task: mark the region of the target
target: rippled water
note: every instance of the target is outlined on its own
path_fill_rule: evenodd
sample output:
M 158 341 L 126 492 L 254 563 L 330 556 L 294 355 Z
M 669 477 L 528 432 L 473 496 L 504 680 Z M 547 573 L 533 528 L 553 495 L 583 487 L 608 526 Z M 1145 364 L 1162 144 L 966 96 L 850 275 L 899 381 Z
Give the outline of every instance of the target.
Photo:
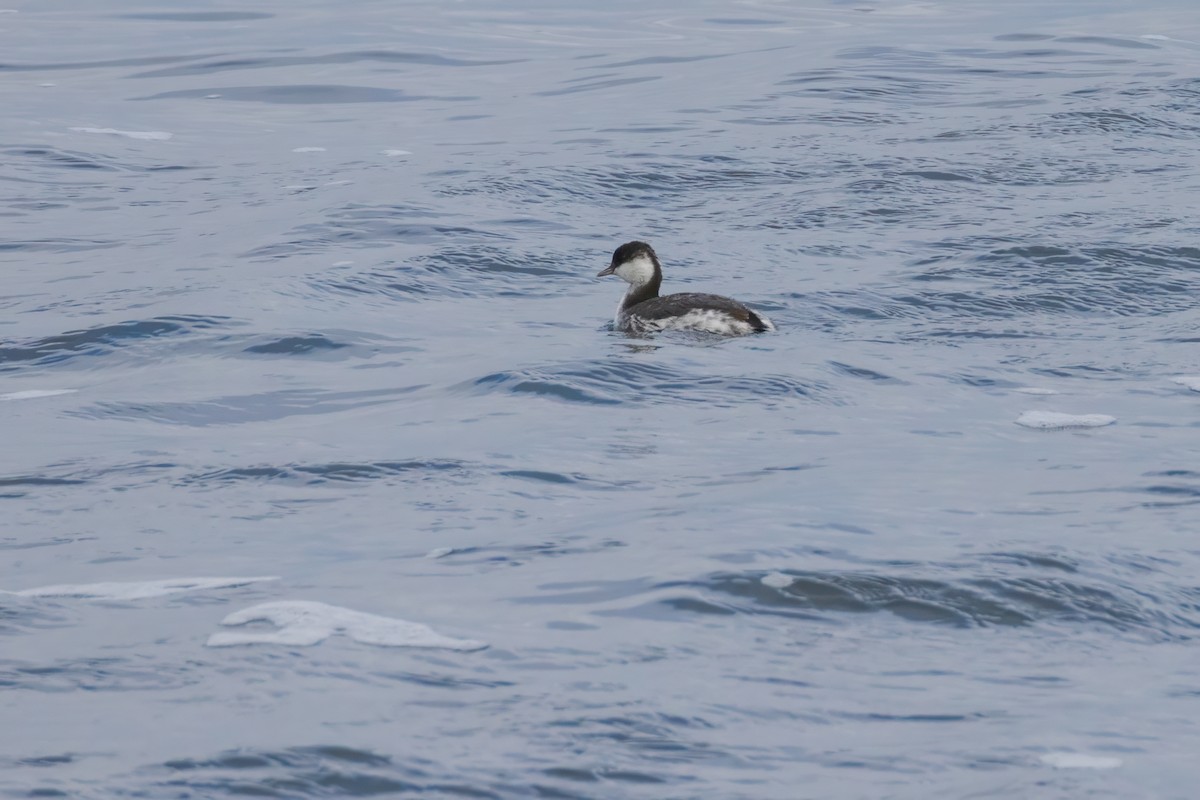
M 42 0 L 0 12 L 5 109 L 0 124 L 0 670 L 0 791 L 11 797 L 278 797 L 1011 798 L 1194 797 L 1200 709 L 1200 548 L 1200 223 L 1200 23 L 1191 0 L 1014 2 L 634 3 L 413 3 L 103 4 Z M 627 338 L 608 329 L 621 286 L 593 278 L 619 242 L 648 239 L 664 259 L 668 289 L 727 292 L 770 315 L 781 331 L 745 339 Z

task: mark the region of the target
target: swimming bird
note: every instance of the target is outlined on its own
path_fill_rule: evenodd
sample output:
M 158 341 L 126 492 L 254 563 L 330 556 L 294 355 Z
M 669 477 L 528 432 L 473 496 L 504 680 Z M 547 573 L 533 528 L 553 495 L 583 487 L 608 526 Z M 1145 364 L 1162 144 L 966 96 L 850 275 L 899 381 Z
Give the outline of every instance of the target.
M 653 248 L 645 242 L 631 240 L 614 250 L 610 265 L 598 273 L 598 277 L 616 275 L 630 284 L 621 301 L 614 320 L 615 329 L 631 333 L 648 333 L 666 330 L 700 331 L 726 335 L 741 335 L 775 330 L 773 323 L 764 316 L 753 311 L 740 302 L 724 296 L 701 293 L 681 293 L 659 296 L 662 279 L 661 264 Z

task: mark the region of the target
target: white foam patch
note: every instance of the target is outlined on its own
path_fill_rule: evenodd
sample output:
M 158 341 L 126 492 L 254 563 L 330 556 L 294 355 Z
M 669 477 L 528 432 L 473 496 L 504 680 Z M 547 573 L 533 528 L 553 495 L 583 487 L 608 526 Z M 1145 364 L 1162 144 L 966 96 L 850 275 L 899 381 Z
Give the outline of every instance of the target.
M 173 138 L 173 134 L 168 132 L 156 131 L 126 131 L 109 128 L 77 127 L 73 127 L 69 129 L 74 132 L 115 135 L 133 139 L 163 141 Z
M 1090 428 L 1110 425 L 1116 422 L 1116 418 L 1108 415 L 1098 414 L 1069 414 L 1056 412 L 1035 410 L 1022 413 L 1015 421 L 1018 425 L 1030 428 L 1042 430 L 1055 430 L 1075 428 Z
M 1014 392 L 1036 396 L 1050 396 L 1060 394 L 1057 390 L 1035 387 L 1020 387 L 1013 389 Z
M 265 603 L 232 613 L 222 620 L 221 625 L 236 626 L 254 622 L 270 622 L 279 628 L 274 631 L 222 632 L 211 635 L 206 645 L 213 647 L 258 644 L 278 644 L 292 646 L 313 646 L 336 634 L 343 634 L 363 644 L 391 647 L 437 648 L 470 651 L 486 648 L 487 644 L 481 641 L 457 639 L 439 634 L 425 625 L 311 601 L 279 601 Z
M 1040 759 L 1043 763 L 1056 768 L 1069 769 L 1111 769 L 1121 766 L 1123 762 L 1120 758 L 1071 752 L 1054 752 L 1041 755 Z
M 782 573 L 774 572 L 763 576 L 760 580 L 763 585 L 773 588 L 782 589 L 791 585 L 794 581 L 793 577 Z
M 1172 381 L 1192 391 L 1200 392 L 1200 376 L 1189 376 L 1182 375 L 1173 377 Z
M 259 576 L 255 577 L 207 577 L 171 579 L 151 581 L 111 582 L 77 585 L 53 585 L 5 593 L 27 597 L 65 597 L 86 599 L 131 600 L 150 598 L 185 592 L 238 587 L 257 582 L 280 580 L 278 576 Z
M 324 152 L 327 150 L 323 147 L 299 147 L 293 149 L 292 152 L 297 153 Z
M 394 157 L 412 155 L 411 151 L 399 149 L 386 149 L 380 152 L 385 156 Z
M 425 558 L 432 559 L 442 558 L 450 555 L 458 551 L 458 549 L 453 547 L 442 547 L 440 548 L 436 548 L 428 552 L 425 556 Z
M 34 399 L 55 396 L 77 392 L 79 390 L 73 389 L 57 389 L 55 390 L 29 390 L 0 394 L 0 401 L 12 401 L 30 399 Z

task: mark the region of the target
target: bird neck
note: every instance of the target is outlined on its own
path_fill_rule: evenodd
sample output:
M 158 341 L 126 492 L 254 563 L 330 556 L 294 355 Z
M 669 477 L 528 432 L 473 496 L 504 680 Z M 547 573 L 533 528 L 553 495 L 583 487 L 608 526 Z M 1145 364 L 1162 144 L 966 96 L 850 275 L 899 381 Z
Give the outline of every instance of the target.
M 661 276 L 656 274 L 651 280 L 645 283 L 635 285 L 631 284 L 625 294 L 622 304 L 622 309 L 628 309 L 642 302 L 659 296 L 659 292 L 661 284 Z

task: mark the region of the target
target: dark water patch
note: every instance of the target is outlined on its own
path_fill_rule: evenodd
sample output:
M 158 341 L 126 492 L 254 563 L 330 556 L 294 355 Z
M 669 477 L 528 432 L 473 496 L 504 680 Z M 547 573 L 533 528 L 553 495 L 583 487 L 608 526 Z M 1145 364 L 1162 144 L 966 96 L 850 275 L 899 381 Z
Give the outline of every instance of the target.
M 246 257 L 275 259 L 307 254 L 322 253 L 332 249 L 389 247 L 398 244 L 432 244 L 449 245 L 448 251 L 452 253 L 466 248 L 468 254 L 473 243 L 512 239 L 512 235 L 479 227 L 471 227 L 447 220 L 445 214 L 437 214 L 421 207 L 400 205 L 369 205 L 352 204 L 327 213 L 323 221 L 300 226 L 286 235 L 285 241 L 269 244 L 246 253 Z
M 334 414 L 349 410 L 394 402 L 396 398 L 425 388 L 425 384 L 389 389 L 341 392 L 298 390 L 283 390 L 258 394 L 229 396 L 207 401 L 142 403 L 136 402 L 105 402 L 64 413 L 81 418 L 155 422 L 164 424 L 197 427 L 237 425 L 283 419 L 294 416 Z
M 362 86 L 340 85 L 267 85 L 263 86 L 229 86 L 173 91 L 129 99 L 134 100 L 193 99 L 218 100 L 274 104 L 301 105 L 344 104 L 386 102 L 441 101 L 468 101 L 479 99 L 471 96 L 445 96 L 411 95 L 401 90 Z
M 120 172 L 151 173 L 200 169 L 200 167 L 172 164 L 150 163 L 138 163 L 128 160 L 120 160 L 108 155 L 35 145 L 35 146 L 10 147 L 0 152 L 5 155 L 37 168 L 61 169 L 88 172 Z M 50 185 L 78 187 L 99 185 L 96 183 L 53 183 L 40 176 L 35 180 L 22 180 L 7 176 L 6 180 L 14 180 L 43 186 Z M 83 198 L 73 193 L 69 196 L 75 205 L 97 198 Z M 151 158 L 150 154 L 139 152 L 137 158 Z M 44 207 L 68 207 L 64 204 L 57 206 L 46 206 L 38 201 L 30 201 L 37 202 Z M 61 200 L 64 195 L 59 193 L 54 199 Z M 70 237 L 64 237 L 64 241 L 71 241 Z
M 779 87 L 791 87 L 777 93 L 781 97 L 807 98 L 814 101 L 868 104 L 881 104 L 902 108 L 947 104 L 952 102 L 962 89 L 956 83 L 902 75 L 897 73 L 863 74 L 859 72 L 825 68 L 796 74 L 775 83 Z M 856 56 L 842 55 L 848 59 Z
M 318 797 L 369 797 L 408 794 L 425 797 L 500 798 L 500 794 L 482 786 L 474 786 L 458 778 L 440 778 L 419 767 L 397 763 L 389 756 L 343 745 L 323 745 L 276 750 L 232 749 L 211 759 L 177 759 L 143 771 L 148 777 L 165 771 L 169 776 L 153 780 L 157 789 L 191 796 L 218 797 L 251 796 L 289 798 Z
M 443 673 L 383 672 L 376 672 L 374 676 L 390 681 L 398 681 L 438 689 L 464 690 L 479 689 L 500 689 L 512 687 L 519 685 L 514 681 L 496 679 L 492 680 L 462 677 Z
M 716 726 L 702 717 L 682 717 L 672 714 L 648 712 L 631 712 L 626 714 L 556 719 L 548 726 L 552 731 L 567 736 L 579 746 L 586 746 L 590 743 L 618 745 L 632 754 L 651 763 L 680 765 L 687 762 L 724 763 L 728 766 L 740 765 L 738 759 L 701 739 Z M 672 774 L 669 782 L 678 783 L 689 780 L 685 775 Z M 651 774 L 638 770 L 638 776 L 651 777 Z
M 78 759 L 76 755 L 69 753 L 35 757 L 30 757 L 18 759 L 16 763 L 21 766 L 38 767 L 50 767 L 73 763 Z
M 1149 113 L 1116 108 L 1079 111 L 1065 111 L 1052 114 L 1038 126 L 1040 135 L 1063 135 L 1096 134 L 1113 139 L 1127 138 L 1139 140 L 1147 136 L 1176 138 L 1181 137 L 1194 138 L 1200 131 L 1200 126 L 1192 122 Z
M 1160 46 L 1141 39 L 1110 37 L 1090 35 L 1078 35 L 1074 36 L 1065 36 L 1057 37 L 1056 41 L 1071 43 L 1094 44 L 1127 49 L 1162 50 Z
M 744 403 L 771 405 L 800 400 L 837 404 L 829 385 L 819 381 L 803 381 L 790 376 L 778 375 L 749 376 L 744 374 L 724 376 L 694 373 L 675 366 L 608 359 L 600 362 L 499 372 L 482 377 L 469 384 L 472 390 L 486 392 L 502 391 L 510 394 L 538 396 L 557 401 L 600 405 L 678 403 L 705 403 L 717 407 L 731 407 Z
M 80 691 L 96 692 L 159 691 L 186 687 L 203 681 L 204 666 L 196 662 L 184 666 L 163 664 L 146 657 L 119 658 L 115 657 L 94 657 L 75 659 L 64 659 L 38 664 L 22 660 L 0 659 L 0 687 L 48 693 L 56 693 Z
M 35 634 L 40 631 L 52 628 L 72 627 L 76 623 L 51 605 L 34 601 L 0 590 L 0 636 L 10 635 Z M 16 661 L 6 662 L 0 660 L 0 690 L 22 685 L 20 668 L 25 662 Z M 0 550 L 6 549 L 0 544 Z
M 331 351 L 346 348 L 348 344 L 336 342 L 324 336 L 318 335 L 298 336 L 286 337 L 262 344 L 249 346 L 243 349 L 244 353 L 267 355 L 301 355 L 323 351 Z
M 227 11 L 213 11 L 211 12 L 146 12 L 117 14 L 112 16 L 117 18 L 156 21 L 193 22 L 224 22 L 257 20 L 274 18 L 275 14 L 259 12 Z
M 83 356 L 99 356 L 119 348 L 168 337 L 181 336 L 230 324 L 231 318 L 182 315 L 157 317 L 146 320 L 131 321 L 74 331 L 17 345 L 0 346 L 0 371 L 16 369 L 28 363 L 44 366 Z
M 830 360 L 829 365 L 842 374 L 852 377 L 878 382 L 884 382 L 905 385 L 907 383 L 891 376 L 863 367 L 858 367 Z
M 0 252 L 10 251 L 18 253 L 33 253 L 37 252 L 60 253 L 66 253 L 115 248 L 123 243 L 113 241 L 60 238 L 17 241 L 12 240 L 0 241 Z M 0 364 L 4 360 L 0 356 Z
M 575 266 L 586 259 L 577 254 L 563 253 L 552 250 L 530 251 L 516 247 L 502 247 L 490 244 L 462 242 L 463 237 L 446 235 L 441 240 L 459 242 L 442 246 L 427 255 L 416 256 L 404 262 L 312 281 L 314 286 L 328 290 L 376 295 L 403 299 L 419 296 L 498 297 L 529 297 L 558 296 L 565 281 L 578 282 L 581 271 Z
M 0 488 L 18 486 L 59 486 L 80 485 L 88 482 L 80 479 L 56 478 L 37 476 L 14 476 L 16 477 L 0 478 Z
M 728 57 L 728 54 L 708 54 L 706 55 L 678 56 L 652 56 L 616 62 L 611 62 L 583 67 L 582 69 L 613 69 L 634 66 L 687 63 L 717 59 Z
M 576 487 L 582 489 L 598 489 L 602 490 L 633 489 L 648 490 L 653 487 L 641 485 L 636 481 L 610 481 L 600 480 L 581 473 L 574 473 L 556 472 L 544 470 L 509 470 L 498 472 L 500 476 L 526 481 L 551 485 Z
M 476 60 L 447 57 L 438 54 L 381 50 L 372 50 L 305 56 L 265 56 L 250 58 L 225 59 L 139 73 L 129 77 L 136 78 L 155 78 L 213 74 L 222 72 L 269 68 L 310 67 L 335 64 L 349 64 L 359 62 L 374 62 L 388 64 L 411 64 L 442 67 L 493 67 L 522 62 L 526 59 Z
M 140 163 L 78 150 L 65 150 L 38 145 L 9 148 L 1 152 L 6 156 L 29 163 L 31 167 L 40 168 L 80 170 L 84 172 L 109 173 L 158 173 L 207 168 L 164 163 Z M 99 186 L 98 182 L 73 182 L 69 184 L 44 180 L 44 176 L 39 176 L 36 180 L 19 181 L 40 186 Z M 74 205 L 82 205 L 85 201 L 98 199 L 80 197 L 72 192 L 70 196 Z M 146 159 L 157 156 L 139 150 L 134 157 Z M 41 202 L 39 207 L 69 207 L 65 205 L 47 205 Z M 61 241 L 73 241 L 69 236 Z M 54 198 L 62 200 L 62 193 Z M 5 180 L 21 180 L 11 178 Z
M 626 86 L 660 80 L 660 76 L 642 76 L 644 77 L 616 78 L 605 80 L 595 80 L 585 83 L 580 83 L 573 81 L 568 81 L 571 85 L 560 89 L 539 91 L 532 93 L 537 96 L 551 97 L 613 88 L 621 86 Z
M 177 63 L 212 56 L 188 55 L 181 56 L 158 56 L 107 60 L 83 62 L 55 62 L 35 64 L 22 64 L 0 63 L 0 71 L 22 71 L 83 70 L 112 67 L 145 66 L 158 64 Z
M 1051 35 L 1047 34 L 1015 33 L 1010 34 L 1004 34 L 993 36 L 994 40 L 999 41 L 1046 41 L 1055 38 Z
M 41 166 L 70 169 L 83 170 L 118 171 L 119 167 L 114 164 L 106 162 L 91 154 L 45 147 L 23 147 L 21 148 L 9 148 L 3 151 L 4 155 L 16 158 L 34 159 Z
M 753 163 L 732 157 L 714 159 L 711 154 L 674 158 L 656 156 L 635 160 L 630 159 L 598 166 L 548 167 L 535 170 L 519 169 L 500 173 L 466 172 L 442 173 L 445 182 L 436 191 L 449 196 L 489 195 L 523 208 L 546 204 L 557 207 L 566 200 L 582 203 L 588 207 L 645 208 L 686 210 L 692 213 L 707 200 L 727 204 L 730 197 L 756 189 L 776 190 L 780 185 L 801 184 L 810 179 L 813 173 L 790 162 Z
M 916 313 L 931 324 L 944 323 L 947 318 L 1013 318 L 1104 313 L 1126 316 L 1158 315 L 1193 309 L 1196 279 L 1200 276 L 1200 248 L 1120 245 L 1018 245 L 970 255 L 976 245 L 970 241 L 945 241 L 934 246 L 950 253 L 921 262 L 926 268 L 909 276 L 913 280 L 928 283 L 955 279 L 970 282 L 970 290 L 928 290 L 878 299 L 877 318 L 912 318 Z
M 179 480 L 179 485 L 212 488 L 245 483 L 276 482 L 306 486 L 363 482 L 400 478 L 410 481 L 445 480 L 465 479 L 477 473 L 478 468 L 461 461 L 449 460 L 397 460 L 359 463 L 337 462 L 318 464 L 292 464 L 277 466 L 269 465 L 229 468 L 191 474 Z
M 549 778 L 586 783 L 598 783 L 610 781 L 637 784 L 660 784 L 668 782 L 665 778 L 638 771 L 607 768 L 597 768 L 593 769 L 565 767 L 546 768 L 543 772 Z
M 483 568 L 494 567 L 516 567 L 540 559 L 587 555 L 627 546 L 625 542 L 615 539 L 587 540 L 580 536 L 569 536 L 558 539 L 538 542 L 530 544 L 453 548 L 447 553 L 437 556 L 438 561 L 446 561 L 457 566 L 470 565 Z M 567 602 L 575 602 L 577 594 L 572 591 L 557 595 L 508 598 L 510 602 L 523 603 L 554 603 L 564 596 Z M 546 589 L 561 588 L 557 585 L 549 585 Z M 581 591 L 585 594 L 591 589 L 586 588 Z

